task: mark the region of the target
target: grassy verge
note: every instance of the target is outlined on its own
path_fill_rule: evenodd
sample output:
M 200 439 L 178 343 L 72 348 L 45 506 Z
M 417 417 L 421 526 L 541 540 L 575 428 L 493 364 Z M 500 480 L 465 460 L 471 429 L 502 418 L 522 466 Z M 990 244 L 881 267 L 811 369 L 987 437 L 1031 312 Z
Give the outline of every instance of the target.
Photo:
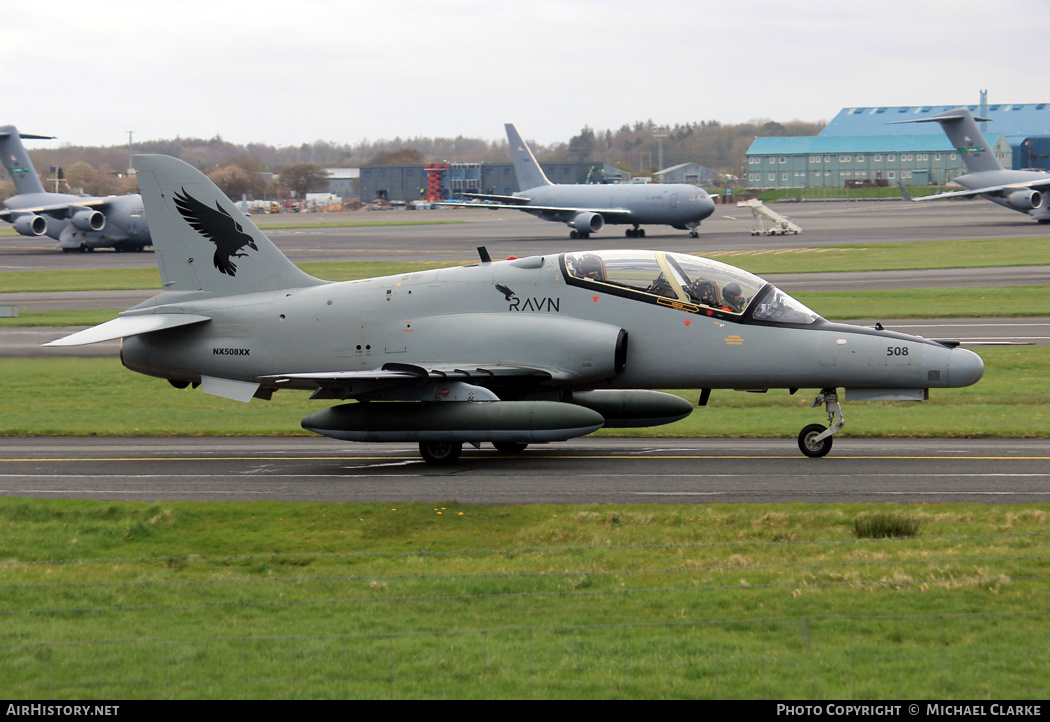
M 800 241 L 800 248 L 756 251 L 747 249 L 711 254 L 710 257 L 740 267 L 757 274 L 784 273 L 851 272 L 897 270 L 917 270 L 939 268 L 968 268 L 1043 265 L 1050 262 L 1050 237 L 1039 237 L 1004 239 L 969 239 L 899 243 L 853 244 L 807 247 Z
M 967 268 L 1001 266 L 1044 265 L 1050 257 L 1050 237 L 1016 238 L 873 244 L 849 244 L 770 251 L 741 250 L 711 254 L 711 257 L 758 274 L 898 270 L 917 270 L 933 268 Z M 6 292 L 118 290 L 123 289 L 160 289 L 160 279 L 158 269 L 151 268 L 6 272 L 1 275 L 0 291 Z M 326 280 L 339 281 L 415 272 L 456 265 L 450 262 L 372 262 L 341 261 L 337 262 L 314 262 L 297 264 L 307 273 Z M 475 257 L 462 259 L 463 264 L 477 262 Z
M 453 504 L 133 503 L 0 498 L 0 687 L 8 699 L 319 698 L 511 698 L 1018 699 L 1047 697 L 1050 627 L 1044 601 L 1050 589 L 1045 563 L 1050 547 L 1046 505 L 582 505 L 473 506 Z M 919 537 L 857 539 L 856 522 L 888 509 L 918 524 Z
M 4 379 L 3 403 L 0 407 L 0 435 L 130 435 L 134 436 L 199 435 L 307 435 L 299 426 L 299 418 L 332 403 L 310 401 L 305 392 L 277 392 L 272 401 L 242 404 L 189 389 L 178 391 L 164 381 L 126 371 L 116 359 L 55 358 L 51 359 L 0 359 L 0 378 Z M 847 426 L 839 436 L 1050 437 L 1050 347 L 1013 347 L 978 349 L 986 364 L 985 378 L 971 388 L 932 390 L 930 401 L 919 404 L 893 403 L 851 403 L 846 399 Z M 823 411 L 808 408 L 813 396 L 807 390 L 790 397 L 785 390 L 761 394 L 721 391 L 714 393 L 707 407 L 697 409 L 690 417 L 675 424 L 648 429 L 603 431 L 599 434 L 665 436 L 793 437 L 805 423 L 823 421 Z M 697 391 L 684 391 L 680 395 L 696 403 Z
M 883 199 L 903 199 L 900 189 L 896 184 L 887 186 L 864 188 L 826 187 L 805 188 L 797 187 L 764 190 L 756 193 L 748 193 L 746 189 L 741 195 L 752 195 L 765 202 L 772 202 L 803 199 L 810 200 L 860 200 Z M 916 198 L 952 190 L 947 186 L 921 185 L 923 186 L 906 186 L 909 194 Z M 960 188 L 955 186 L 955 191 Z

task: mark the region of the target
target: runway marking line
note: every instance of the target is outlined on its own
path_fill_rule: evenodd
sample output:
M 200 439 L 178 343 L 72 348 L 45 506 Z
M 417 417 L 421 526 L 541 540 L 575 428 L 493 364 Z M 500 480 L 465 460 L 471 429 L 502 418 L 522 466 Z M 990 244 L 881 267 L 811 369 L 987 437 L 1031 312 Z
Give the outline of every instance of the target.
M 0 462 L 15 463 L 40 462 L 103 462 L 184 461 L 297 461 L 313 460 L 336 461 L 361 460 L 386 460 L 402 457 L 388 456 L 272 456 L 258 455 L 254 456 L 216 456 L 154 457 L 150 456 L 130 457 L 112 457 L 22 458 L 0 459 Z M 805 457 L 798 455 L 703 455 L 699 454 L 679 455 L 641 455 L 636 453 L 583 455 L 554 453 L 530 455 L 537 459 L 598 459 L 609 460 L 624 459 L 647 460 L 659 459 L 682 460 L 710 459 L 717 460 L 793 459 L 803 461 Z M 864 455 L 860 456 L 839 456 L 821 459 L 828 462 L 851 460 L 942 460 L 947 459 L 1003 461 L 1050 460 L 1050 456 L 910 456 Z M 461 457 L 462 462 L 498 459 L 514 459 L 529 458 L 529 455 L 506 456 L 494 454 L 473 455 Z

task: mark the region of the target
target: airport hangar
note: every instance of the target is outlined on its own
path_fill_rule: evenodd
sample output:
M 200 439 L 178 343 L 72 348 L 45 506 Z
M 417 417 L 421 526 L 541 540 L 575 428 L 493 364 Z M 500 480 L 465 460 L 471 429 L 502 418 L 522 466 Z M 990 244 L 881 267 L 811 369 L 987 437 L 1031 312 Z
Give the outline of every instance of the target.
M 748 186 L 753 188 L 840 187 L 847 185 L 896 185 L 899 181 L 909 185 L 942 185 L 969 171 L 938 123 L 890 125 L 893 121 L 923 118 L 960 107 L 968 107 L 975 115 L 991 119 L 981 127 L 985 138 L 1005 168 L 1050 170 L 1050 103 L 1029 104 L 969 105 L 866 107 L 843 108 L 818 136 L 757 137 L 746 153 L 745 172 Z
M 459 198 L 465 193 L 480 193 L 509 195 L 520 190 L 512 163 L 441 163 L 386 165 L 364 165 L 360 167 L 359 190 L 361 200 L 368 202 L 379 199 L 394 202 Z M 630 174 L 613 167 L 589 162 L 540 163 L 545 173 L 553 183 L 568 184 L 587 183 L 589 177 L 597 182 L 630 183 Z

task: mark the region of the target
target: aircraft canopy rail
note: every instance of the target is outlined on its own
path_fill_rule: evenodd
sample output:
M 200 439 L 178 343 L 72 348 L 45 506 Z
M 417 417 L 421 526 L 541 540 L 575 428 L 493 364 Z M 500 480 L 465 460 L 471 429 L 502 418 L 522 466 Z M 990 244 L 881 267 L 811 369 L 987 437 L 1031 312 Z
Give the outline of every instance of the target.
M 809 325 L 821 319 L 819 315 L 762 279 L 741 269 L 701 257 L 670 252 L 643 250 L 611 250 L 567 253 L 561 257 L 567 283 L 592 288 L 600 287 L 606 292 L 690 312 L 737 320 L 748 318 L 761 322 Z

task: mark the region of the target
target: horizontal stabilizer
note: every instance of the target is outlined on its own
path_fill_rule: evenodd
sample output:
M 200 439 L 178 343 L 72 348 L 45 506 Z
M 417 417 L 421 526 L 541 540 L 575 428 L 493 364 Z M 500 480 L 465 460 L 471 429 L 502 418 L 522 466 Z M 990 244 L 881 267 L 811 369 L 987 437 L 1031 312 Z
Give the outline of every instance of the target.
M 209 321 L 211 317 L 191 314 L 150 314 L 148 315 L 123 316 L 99 325 L 44 344 L 44 346 L 74 346 L 91 344 L 146 333 Z
M 992 118 L 974 117 L 969 114 L 964 114 L 960 112 L 952 113 L 944 113 L 929 117 L 895 121 L 890 121 L 885 124 L 921 123 L 926 122 L 937 122 L 954 121 L 970 119 L 977 122 L 992 122 Z

